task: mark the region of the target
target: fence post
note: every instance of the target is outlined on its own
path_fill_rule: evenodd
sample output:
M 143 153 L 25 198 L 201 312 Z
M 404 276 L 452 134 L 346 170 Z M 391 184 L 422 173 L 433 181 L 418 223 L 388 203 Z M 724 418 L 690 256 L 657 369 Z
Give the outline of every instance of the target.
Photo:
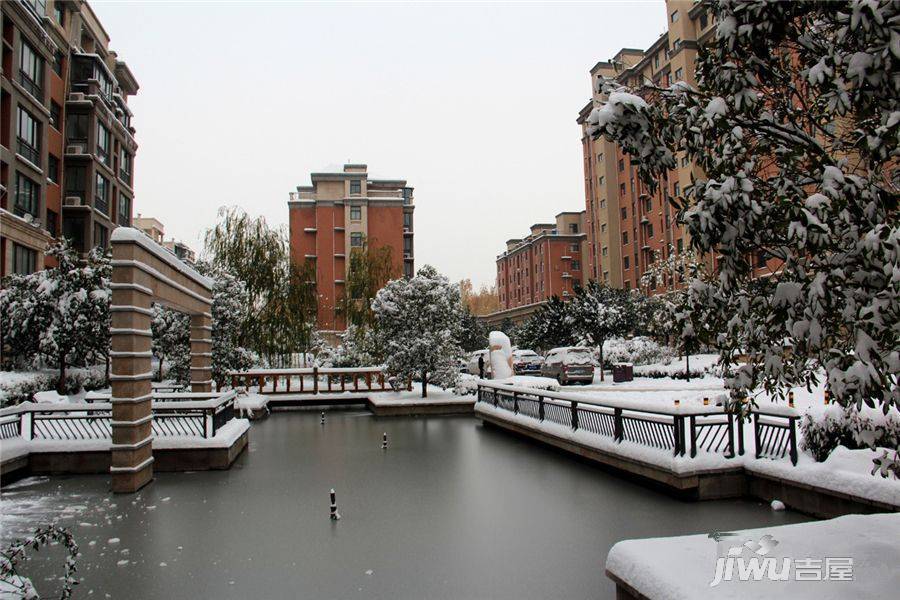
M 491 395 L 492 393 L 493 403 L 495 408 L 498 407 L 498 396 L 497 391 L 496 389 L 492 389 Z
M 693 458 L 695 457 L 697 452 L 696 443 L 697 442 L 696 435 L 696 415 L 691 415 L 689 419 L 690 432 L 691 450 L 690 456 Z
M 518 392 L 514 391 L 513 392 L 513 404 L 514 414 L 518 414 L 519 411 L 518 406 Z
M 790 456 L 792 464 L 796 466 L 798 459 L 797 443 L 796 436 L 795 425 L 796 417 L 789 417 L 789 428 L 790 450 Z
M 743 414 L 738 419 L 737 423 L 738 427 L 738 451 L 739 455 L 743 456 L 745 451 L 744 446 L 744 439 Z
M 615 441 L 620 442 L 624 439 L 624 431 L 622 417 L 622 408 L 614 408 L 614 435 Z
M 543 421 L 545 417 L 545 413 L 544 400 L 543 396 L 538 396 L 539 406 L 539 421 Z
M 34 438 L 35 417 L 35 413 L 29 410 L 29 430 L 30 428 L 29 436 L 28 440 L 33 440 Z
M 736 455 L 734 444 L 734 413 L 728 413 L 728 430 L 729 450 L 729 454 L 728 458 L 734 458 Z
M 366 387 L 367 391 L 371 391 L 372 387 L 371 374 L 371 372 L 366 372 Z
M 232 389 L 235 389 L 237 386 L 237 377 L 234 375 L 232 375 L 231 380 L 232 385 Z
M 760 458 L 762 450 L 761 448 L 760 439 L 759 414 L 754 412 L 753 415 L 754 432 L 755 448 L 755 458 Z
M 578 430 L 578 417 L 577 406 L 579 404 L 575 401 L 570 401 L 571 406 L 572 420 L 572 426 L 573 430 Z

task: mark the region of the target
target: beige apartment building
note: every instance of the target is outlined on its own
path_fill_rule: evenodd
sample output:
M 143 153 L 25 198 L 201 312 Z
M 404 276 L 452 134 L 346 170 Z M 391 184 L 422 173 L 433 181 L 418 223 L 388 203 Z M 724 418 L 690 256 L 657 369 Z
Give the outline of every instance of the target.
M 165 232 L 164 225 L 158 219 L 151 217 L 144 217 L 139 213 L 137 217 L 133 218 L 133 227 L 139 230 L 172 253 L 178 258 L 186 263 L 193 264 L 196 260 L 196 254 L 193 249 L 183 242 L 173 239 L 165 240 Z
M 618 288 L 639 289 L 651 294 L 662 293 L 678 287 L 679 282 L 670 277 L 644 283 L 642 278 L 650 265 L 688 247 L 686 233 L 676 222 L 670 198 L 679 197 L 691 181 L 695 166 L 683 156 L 677 157 L 678 167 L 660 179 L 657 191 L 652 194 L 639 180 L 635 164 L 617 145 L 602 138 L 594 141 L 587 133 L 587 118 L 594 107 L 601 106 L 608 98 L 597 90 L 601 77 L 612 78 L 634 90 L 648 84 L 666 88 L 680 80 L 695 86 L 695 67 L 698 47 L 713 35 L 713 16 L 707 4 L 686 0 L 667 0 L 666 5 L 668 28 L 647 50 L 624 48 L 609 60 L 598 62 L 591 70 L 592 98 L 580 111 L 577 121 L 582 127 L 582 140 L 586 220 L 588 277 Z

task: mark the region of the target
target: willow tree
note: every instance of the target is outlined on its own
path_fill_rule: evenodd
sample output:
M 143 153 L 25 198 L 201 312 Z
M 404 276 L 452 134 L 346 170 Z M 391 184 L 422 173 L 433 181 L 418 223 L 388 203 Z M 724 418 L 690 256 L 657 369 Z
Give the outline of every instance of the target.
M 399 267 L 394 263 L 391 246 L 373 246 L 364 238 L 362 246 L 351 249 L 345 288 L 347 292 L 339 302 L 339 308 L 345 316 L 347 323 L 361 327 L 372 327 L 375 322 L 374 314 L 371 308 L 371 304 L 376 295 L 390 280 L 398 278 L 400 274 Z
M 207 230 L 205 238 L 205 250 L 211 263 L 243 282 L 247 292 L 249 308 L 248 315 L 241 332 L 241 345 L 271 359 L 275 356 L 306 349 L 309 344 L 312 326 L 311 321 L 316 311 L 315 273 L 311 264 L 293 264 L 290 259 L 288 236 L 283 228 L 271 228 L 263 217 L 251 217 L 235 206 L 219 210 L 219 221 L 214 228 Z

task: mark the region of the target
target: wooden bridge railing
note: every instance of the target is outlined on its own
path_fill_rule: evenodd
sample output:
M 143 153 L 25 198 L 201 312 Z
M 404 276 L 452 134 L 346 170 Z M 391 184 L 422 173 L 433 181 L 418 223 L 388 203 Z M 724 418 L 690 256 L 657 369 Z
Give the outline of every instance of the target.
M 342 368 L 324 368 L 314 367 L 293 369 L 256 369 L 229 373 L 233 389 L 239 386 L 251 387 L 256 386 L 260 394 L 313 394 L 337 392 L 359 392 L 394 391 L 384 372 L 380 367 Z M 407 382 L 407 389 L 411 389 L 411 382 Z

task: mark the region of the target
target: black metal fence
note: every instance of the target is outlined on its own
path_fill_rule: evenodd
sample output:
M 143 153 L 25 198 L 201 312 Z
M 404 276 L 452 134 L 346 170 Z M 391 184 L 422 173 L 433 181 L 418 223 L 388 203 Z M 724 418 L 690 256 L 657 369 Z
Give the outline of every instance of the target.
M 621 406 L 622 403 L 606 403 L 591 398 L 584 394 L 566 394 L 534 389 L 515 388 L 498 384 L 482 384 L 478 384 L 477 401 L 541 422 L 546 421 L 611 439 L 618 443 L 625 441 L 648 447 L 671 451 L 674 456 L 696 457 L 699 451 L 722 454 L 730 458 L 744 454 L 743 420 L 718 406 L 641 408 Z M 795 416 L 784 429 L 793 431 Z M 795 434 L 790 436 L 791 443 L 796 452 Z

